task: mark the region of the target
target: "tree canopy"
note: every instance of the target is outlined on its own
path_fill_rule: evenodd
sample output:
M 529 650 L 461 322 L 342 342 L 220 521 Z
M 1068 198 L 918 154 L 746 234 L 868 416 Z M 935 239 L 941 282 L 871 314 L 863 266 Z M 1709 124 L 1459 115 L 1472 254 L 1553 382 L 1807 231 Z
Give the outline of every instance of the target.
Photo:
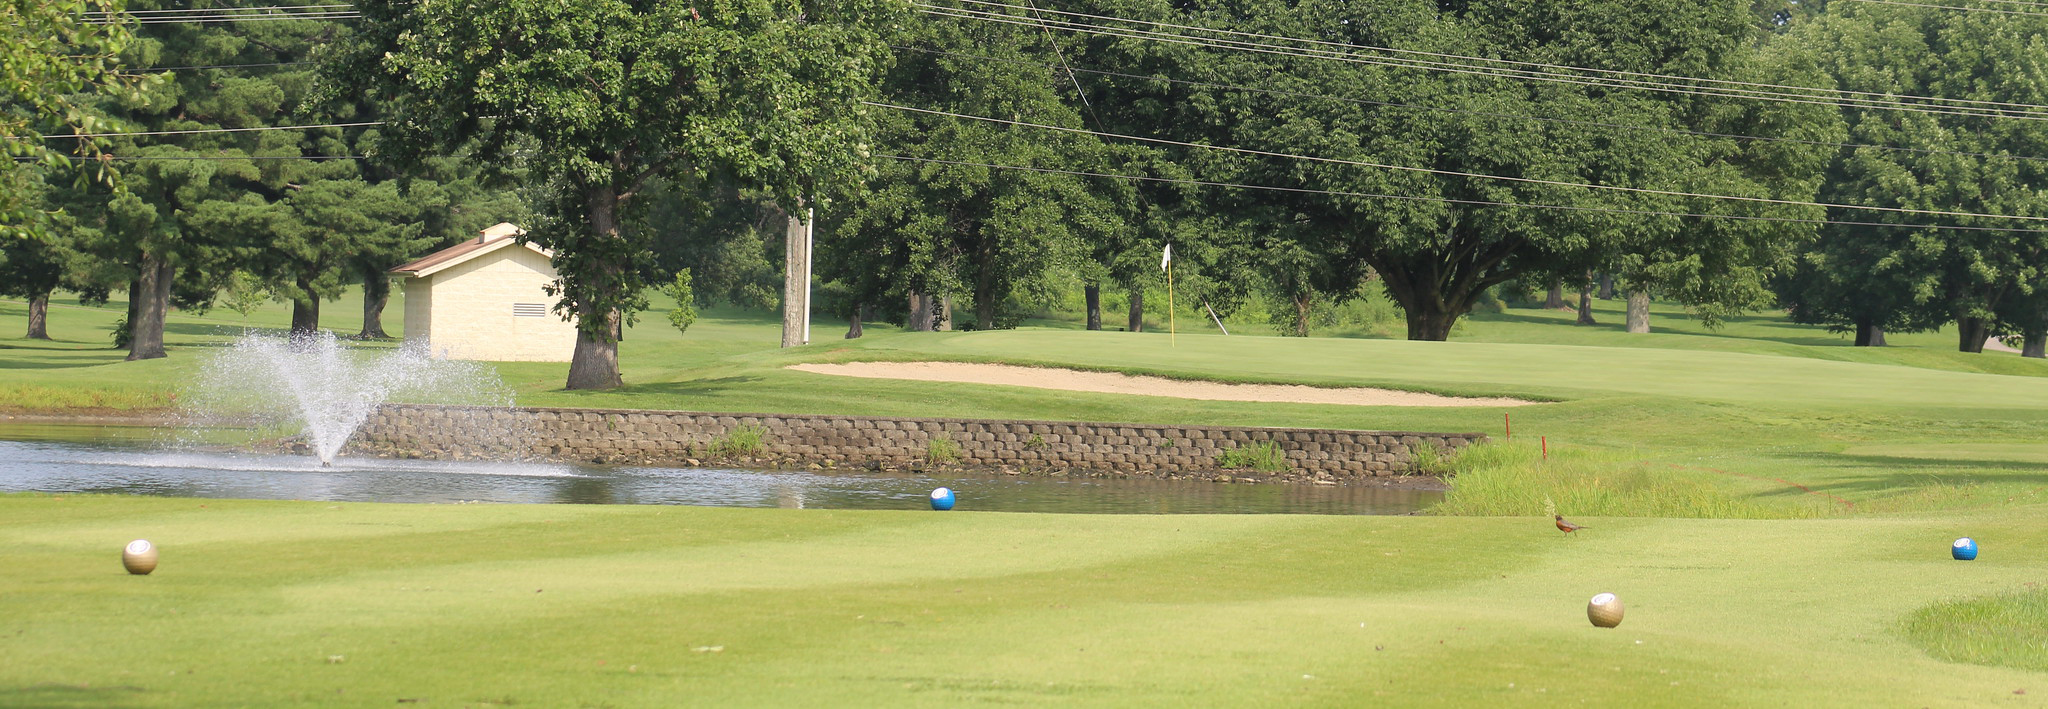
M 720 178 L 771 193 L 787 209 L 861 174 L 869 119 L 859 100 L 873 95 L 875 79 L 888 62 L 879 34 L 900 12 L 895 0 L 800 1 L 770 0 L 743 3 L 589 0 L 420 3 L 378 0 L 359 3 L 358 31 L 335 47 L 324 95 L 331 102 L 366 92 L 379 106 L 388 126 L 373 153 L 400 168 L 462 149 L 487 164 L 529 169 L 543 217 L 525 237 L 552 249 L 560 276 L 558 312 L 576 320 L 579 334 L 567 384 L 572 389 L 618 386 L 617 336 L 624 322 L 645 306 L 647 234 L 626 228 L 656 180 L 695 191 Z

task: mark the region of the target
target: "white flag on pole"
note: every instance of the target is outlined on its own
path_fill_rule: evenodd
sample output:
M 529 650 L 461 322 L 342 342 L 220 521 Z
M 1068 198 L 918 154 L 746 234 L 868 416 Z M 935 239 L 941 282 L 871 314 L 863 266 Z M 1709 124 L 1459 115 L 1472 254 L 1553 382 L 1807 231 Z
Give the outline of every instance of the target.
M 1161 268 L 1163 271 L 1168 269 L 1168 265 L 1171 259 L 1171 244 L 1169 243 L 1164 247 L 1161 264 Z

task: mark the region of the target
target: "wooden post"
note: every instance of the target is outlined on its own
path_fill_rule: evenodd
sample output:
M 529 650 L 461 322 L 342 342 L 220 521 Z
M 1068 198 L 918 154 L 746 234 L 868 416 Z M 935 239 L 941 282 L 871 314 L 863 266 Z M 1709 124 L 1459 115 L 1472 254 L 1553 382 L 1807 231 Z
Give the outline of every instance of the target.
M 787 218 L 785 234 L 785 283 L 782 308 L 782 348 L 808 344 L 807 319 L 809 309 L 809 243 L 807 226 L 804 219 L 793 212 Z

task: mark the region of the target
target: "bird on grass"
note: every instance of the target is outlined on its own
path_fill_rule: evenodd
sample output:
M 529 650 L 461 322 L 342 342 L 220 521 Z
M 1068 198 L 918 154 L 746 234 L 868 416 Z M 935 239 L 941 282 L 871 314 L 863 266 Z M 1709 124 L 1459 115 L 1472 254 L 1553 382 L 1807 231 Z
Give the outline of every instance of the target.
M 1572 533 L 1584 528 L 1584 525 L 1577 524 L 1566 520 L 1560 515 L 1554 515 L 1555 525 L 1559 530 L 1569 536 Z

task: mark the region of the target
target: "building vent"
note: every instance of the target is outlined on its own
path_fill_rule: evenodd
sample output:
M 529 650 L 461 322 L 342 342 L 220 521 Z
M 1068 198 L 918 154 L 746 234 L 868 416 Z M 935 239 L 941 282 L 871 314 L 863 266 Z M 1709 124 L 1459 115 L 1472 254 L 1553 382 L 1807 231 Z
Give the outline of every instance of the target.
M 517 317 L 544 317 L 548 311 L 548 307 L 543 304 L 521 303 L 513 303 L 513 314 Z

